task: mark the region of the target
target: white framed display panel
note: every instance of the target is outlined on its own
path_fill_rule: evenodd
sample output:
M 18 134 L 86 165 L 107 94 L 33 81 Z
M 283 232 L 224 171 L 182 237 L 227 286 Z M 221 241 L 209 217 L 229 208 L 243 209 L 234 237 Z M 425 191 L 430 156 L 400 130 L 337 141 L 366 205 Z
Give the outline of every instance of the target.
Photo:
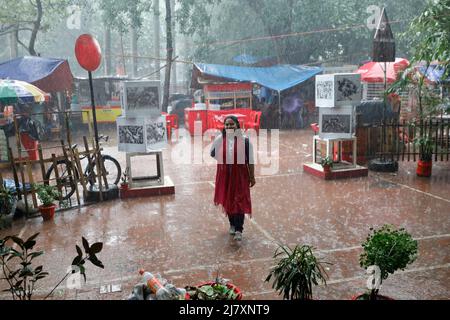
M 168 141 L 167 132 L 167 127 L 166 116 L 158 116 L 160 117 L 145 118 L 145 134 L 146 152 L 151 152 L 158 151 L 164 149 L 167 145 Z
M 351 106 L 344 106 L 346 107 L 332 108 L 319 108 L 319 135 L 321 139 L 350 139 L 354 136 L 354 131 L 355 107 Z
M 118 117 L 116 120 L 117 127 L 118 143 L 118 152 L 146 152 L 146 145 L 145 122 L 145 118 L 132 118 Z
M 156 151 L 152 152 L 142 152 L 126 153 L 126 165 L 129 170 L 129 184 L 131 188 L 140 187 L 155 186 L 164 185 L 165 181 L 164 175 L 163 156 L 162 151 Z M 156 155 L 156 160 L 157 172 L 156 176 L 133 176 L 133 172 L 131 162 L 131 157 L 144 156 L 151 156 Z
M 165 116 L 161 116 L 152 118 L 143 117 L 135 118 L 121 116 L 116 119 L 118 139 L 118 148 L 119 152 L 152 152 L 164 149 L 167 145 L 167 129 Z
M 320 108 L 332 108 L 351 105 L 358 105 L 362 98 L 362 87 L 360 74 L 354 73 L 340 73 L 334 74 L 317 75 L 315 79 L 316 102 L 316 106 Z
M 159 80 L 135 80 L 131 81 L 122 81 L 120 93 L 122 109 L 122 115 L 126 117 L 151 117 L 160 116 L 162 111 L 161 98 L 161 84 Z

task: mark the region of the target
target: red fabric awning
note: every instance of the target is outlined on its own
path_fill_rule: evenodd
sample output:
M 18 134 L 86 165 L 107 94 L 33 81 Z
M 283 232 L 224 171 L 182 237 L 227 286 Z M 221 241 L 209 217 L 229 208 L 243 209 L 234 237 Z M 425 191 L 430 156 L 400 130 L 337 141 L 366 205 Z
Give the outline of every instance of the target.
M 66 60 L 58 66 L 51 74 L 46 77 L 36 81 L 33 84 L 38 87 L 47 92 L 61 92 L 67 90 L 72 92 L 73 76 L 69 64 L 67 60 Z
M 369 62 L 360 67 L 357 71 L 357 73 L 361 74 L 361 82 L 378 83 L 384 83 L 384 72 L 385 64 L 378 62 Z M 406 69 L 409 65 L 409 60 L 401 58 L 396 58 L 396 62 L 389 62 L 386 64 L 387 68 L 387 72 L 386 75 L 388 84 L 397 80 L 397 76 L 399 71 Z

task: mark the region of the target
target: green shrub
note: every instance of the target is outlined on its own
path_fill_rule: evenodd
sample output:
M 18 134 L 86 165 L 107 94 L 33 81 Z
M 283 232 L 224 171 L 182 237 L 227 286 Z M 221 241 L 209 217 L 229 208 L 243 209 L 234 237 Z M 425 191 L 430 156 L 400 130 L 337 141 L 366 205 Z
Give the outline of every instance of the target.
M 415 261 L 417 257 L 418 248 L 418 244 L 404 228 L 397 229 L 393 226 L 389 225 L 385 225 L 376 231 L 371 227 L 371 232 L 364 243 L 362 245 L 364 251 L 360 256 L 360 266 L 366 269 L 371 266 L 377 266 L 380 268 L 381 276 L 381 281 L 387 279 L 389 275 L 398 270 L 404 270 L 407 266 Z M 376 297 L 378 290 L 374 289 L 371 294 L 372 297 Z

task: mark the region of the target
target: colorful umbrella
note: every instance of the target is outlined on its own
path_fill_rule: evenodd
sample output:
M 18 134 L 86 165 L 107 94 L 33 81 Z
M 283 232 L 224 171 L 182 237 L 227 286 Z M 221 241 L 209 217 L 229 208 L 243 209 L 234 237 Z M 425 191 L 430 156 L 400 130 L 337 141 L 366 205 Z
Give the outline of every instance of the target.
M 15 80 L 0 80 L 0 103 L 7 105 L 18 103 L 39 103 L 44 102 L 49 100 L 50 95 L 41 90 L 35 86 L 26 82 Z
M 360 67 L 357 71 L 357 73 L 361 74 L 361 81 L 365 82 L 376 83 L 384 83 L 384 63 L 378 62 L 369 62 Z M 405 59 L 401 58 L 396 58 L 396 62 L 389 62 L 386 64 L 387 68 L 387 72 L 386 75 L 388 84 L 397 80 L 397 75 L 399 71 L 406 69 L 409 65 L 409 61 Z

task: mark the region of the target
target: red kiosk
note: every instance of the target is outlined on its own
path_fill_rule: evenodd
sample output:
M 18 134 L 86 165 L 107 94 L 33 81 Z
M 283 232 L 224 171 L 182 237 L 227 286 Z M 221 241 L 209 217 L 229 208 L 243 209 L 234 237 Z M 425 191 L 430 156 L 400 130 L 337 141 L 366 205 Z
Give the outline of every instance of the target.
M 185 108 L 185 124 L 187 128 L 192 136 L 196 133 L 194 128 L 198 127 L 202 135 L 207 129 L 220 128 L 220 121 L 225 115 L 232 114 L 238 117 L 243 128 L 247 122 L 251 122 L 252 102 L 252 95 L 253 84 L 246 82 L 243 83 L 223 83 L 205 84 L 203 87 L 203 97 L 204 103 L 197 103 L 193 102 L 193 108 Z

